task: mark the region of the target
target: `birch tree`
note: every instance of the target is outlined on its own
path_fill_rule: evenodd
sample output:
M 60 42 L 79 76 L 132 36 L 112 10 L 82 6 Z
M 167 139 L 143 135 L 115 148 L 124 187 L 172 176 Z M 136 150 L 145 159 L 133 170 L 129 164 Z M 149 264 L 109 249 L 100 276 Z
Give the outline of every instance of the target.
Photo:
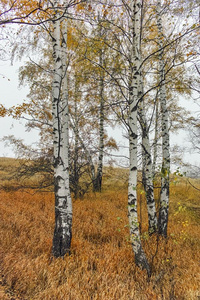
M 153 175 L 152 159 L 150 141 L 149 132 L 150 126 L 147 121 L 145 114 L 145 100 L 143 96 L 144 92 L 143 83 L 143 76 L 142 71 L 140 66 L 139 77 L 139 88 L 141 97 L 138 107 L 138 113 L 141 127 L 142 135 L 142 144 L 141 142 L 142 150 L 142 180 L 146 196 L 147 204 L 148 218 L 148 222 L 149 226 L 148 228 L 149 234 L 154 234 L 157 230 L 157 220 L 155 202 L 154 198 Z M 143 17 L 143 12 L 142 10 L 141 18 L 140 41 L 139 57 L 140 61 L 139 62 L 141 67 L 142 61 L 142 54 L 141 41 L 142 37 Z
M 140 236 L 138 219 L 137 210 L 137 144 L 138 140 L 137 125 L 137 116 L 138 106 L 139 100 L 141 96 L 141 89 L 139 89 L 140 79 L 140 52 L 140 35 L 141 13 L 141 0 L 132 0 L 130 6 L 130 37 L 131 41 L 130 48 L 130 76 L 129 99 L 129 157 L 130 161 L 129 166 L 128 196 L 128 211 L 131 241 L 133 250 L 135 254 L 135 259 L 136 265 L 147 270 L 148 275 L 150 275 L 150 268 L 148 263 L 144 252 L 142 248 Z
M 52 252 L 55 257 L 63 256 L 69 252 L 70 254 L 72 218 L 72 206 L 69 185 L 69 171 L 68 150 L 69 144 L 68 129 L 68 111 L 67 78 L 67 20 L 67 8 L 69 5 L 68 1 L 61 0 L 47 1 L 20 1 L 2 1 L 0 8 L 1 8 L 0 17 L 0 25 L 12 23 L 34 25 L 40 25 L 50 21 L 53 23 L 51 33 L 50 30 L 51 26 L 43 26 L 50 34 L 52 38 L 54 66 L 52 89 L 53 142 L 54 146 L 54 179 L 55 201 L 55 227 L 53 241 L 53 247 Z M 70 4 L 76 4 L 73 0 Z
M 95 178 L 94 187 L 94 191 L 100 192 L 101 190 L 102 184 L 103 166 L 104 146 L 104 119 L 105 121 L 104 112 L 104 71 L 101 67 L 99 77 L 99 97 L 100 101 L 99 116 L 99 151 L 98 158 L 97 173 Z M 98 15 L 99 31 L 99 37 L 100 39 L 105 38 L 105 33 L 103 32 L 103 28 L 101 25 L 100 14 Z M 104 65 L 104 51 L 103 46 L 99 51 L 99 65 L 102 66 Z
M 157 2 L 157 21 L 158 35 L 159 57 L 159 72 L 160 86 L 159 93 L 161 113 L 162 138 L 162 159 L 161 180 L 161 184 L 160 203 L 158 225 L 158 232 L 165 237 L 167 237 L 168 214 L 169 206 L 169 185 L 170 163 L 170 157 L 169 132 L 168 119 L 167 100 L 165 82 L 165 68 L 163 42 L 163 37 L 162 16 L 161 1 L 159 0 Z
M 61 11 L 60 3 L 56 0 L 53 2 L 55 9 L 55 19 L 53 22 L 53 31 L 52 35 L 54 66 L 54 76 L 52 86 L 52 105 L 53 127 L 54 160 L 54 176 L 55 198 L 55 225 L 53 241 L 53 247 L 52 252 L 55 257 L 63 256 L 66 254 L 70 254 L 70 250 L 72 234 L 72 204 L 69 185 L 69 159 L 68 155 L 69 149 L 69 125 L 68 103 L 67 80 L 67 34 L 67 2 L 63 2 L 62 11 L 64 10 L 64 15 Z
M 158 141 L 158 125 L 159 121 L 158 123 L 159 116 L 158 118 L 159 114 L 159 102 L 156 96 L 155 103 L 155 124 L 154 133 L 153 150 L 153 157 L 152 168 L 152 172 L 153 180 L 154 180 L 156 173 L 156 169 L 157 157 L 158 149 L 157 145 Z
M 148 217 L 148 222 L 149 226 L 148 228 L 149 234 L 154 234 L 157 230 L 157 225 L 158 221 L 157 220 L 155 203 L 154 196 L 153 175 L 152 160 L 150 143 L 149 134 L 149 130 L 146 118 L 145 117 L 144 105 L 143 100 L 139 106 L 139 116 L 142 132 L 142 165 L 143 163 L 142 170 L 142 180 L 146 196 L 147 203 Z

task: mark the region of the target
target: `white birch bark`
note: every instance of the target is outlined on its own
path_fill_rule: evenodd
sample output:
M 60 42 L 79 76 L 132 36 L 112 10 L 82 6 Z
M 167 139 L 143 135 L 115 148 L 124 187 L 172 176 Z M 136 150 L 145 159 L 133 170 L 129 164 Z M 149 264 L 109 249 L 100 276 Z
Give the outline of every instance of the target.
M 139 86 L 139 77 L 140 57 L 139 53 L 140 49 L 140 35 L 141 13 L 141 0 L 131 0 L 131 9 L 130 13 L 131 19 L 131 29 L 130 27 L 131 37 L 132 41 L 130 47 L 130 77 L 129 100 L 129 156 L 130 162 L 129 171 L 128 194 L 128 212 L 130 231 L 130 236 L 133 250 L 135 254 L 135 260 L 136 264 L 142 268 L 146 269 L 150 276 L 150 269 L 146 257 L 142 248 L 140 236 L 138 219 L 137 208 L 137 141 L 138 137 L 137 130 L 137 114 Z
M 159 212 L 158 229 L 159 234 L 163 235 L 163 236 L 167 237 L 168 214 L 169 206 L 169 185 L 170 163 L 169 135 L 168 114 L 166 102 L 166 98 L 165 75 L 165 69 L 163 43 L 163 30 L 162 26 L 161 7 L 161 1 L 159 0 L 157 2 L 157 16 L 158 38 L 158 43 L 160 51 L 159 52 L 159 64 L 160 86 L 160 95 L 159 93 L 160 99 L 161 114 L 162 134 L 162 159 L 161 182 L 160 206 Z
M 156 99 L 156 103 L 155 120 L 154 140 L 153 145 L 153 161 L 152 168 L 153 180 L 155 179 L 156 171 L 157 156 L 158 148 L 158 123 L 159 115 L 158 117 L 159 111 L 159 104 L 158 99 Z
M 53 54 L 55 66 L 54 69 L 54 75 L 52 87 L 52 105 L 54 149 L 54 175 L 55 197 L 55 225 L 53 241 L 53 247 L 52 251 L 54 256 L 57 257 L 63 256 L 66 254 L 70 254 L 72 223 L 72 204 L 69 185 L 69 161 L 68 152 L 69 148 L 68 125 L 68 109 L 67 76 L 66 56 L 67 52 L 67 20 L 64 16 L 59 20 L 60 14 L 58 10 L 56 12 L 56 19 L 53 23 L 54 26 L 53 31 Z M 58 7 L 59 3 L 54 0 L 54 7 Z
M 104 146 L 104 71 L 102 67 L 103 67 L 104 63 L 104 48 L 102 47 L 99 51 L 99 64 L 100 68 L 99 73 L 100 71 L 99 80 L 99 98 L 100 102 L 99 115 L 99 138 L 98 157 L 98 161 L 97 170 L 95 178 L 95 180 L 93 183 L 93 191 L 97 192 L 101 192 L 102 183 L 103 167 Z M 98 33 L 99 39 L 101 39 L 105 38 L 105 30 L 101 22 L 104 20 L 104 17 L 101 17 L 101 14 L 99 10 L 98 12 Z
M 74 189 L 74 195 L 75 199 L 77 199 L 79 194 L 79 182 L 78 165 L 78 156 L 79 152 L 78 147 L 78 129 L 79 131 L 78 124 L 78 117 L 77 100 L 77 85 L 76 76 L 75 78 L 75 90 L 74 113 L 75 129 L 74 136 L 75 134 L 74 153 L 74 169 L 73 173 Z
M 143 98 L 139 106 L 139 114 L 142 133 L 142 161 L 143 165 L 142 174 L 142 179 L 147 201 L 148 220 L 149 228 L 148 227 L 149 234 L 153 234 L 153 233 L 157 232 L 157 227 L 158 223 L 156 213 L 156 209 L 154 197 L 153 178 L 152 165 L 151 150 L 149 138 L 149 132 L 147 123 L 144 111 L 144 105 Z M 142 83 L 141 81 L 141 85 L 142 87 Z
M 104 137 L 104 79 L 103 70 L 101 70 L 100 77 L 99 95 L 100 101 L 99 121 L 99 149 L 98 162 L 96 178 L 95 179 L 94 190 L 98 192 L 101 192 L 102 183 L 103 165 Z M 100 50 L 99 59 L 99 63 L 101 67 L 103 64 L 103 50 Z

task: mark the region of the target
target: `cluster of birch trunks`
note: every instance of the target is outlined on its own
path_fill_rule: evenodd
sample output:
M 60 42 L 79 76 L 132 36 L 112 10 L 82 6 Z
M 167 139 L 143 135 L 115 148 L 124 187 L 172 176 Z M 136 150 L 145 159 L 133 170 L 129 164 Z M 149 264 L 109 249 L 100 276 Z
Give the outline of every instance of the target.
M 135 261 L 138 266 L 146 269 L 149 276 L 151 272 L 150 267 L 142 247 L 139 228 L 137 210 L 137 177 L 138 163 L 137 159 L 138 147 L 138 119 L 142 127 L 143 177 L 143 182 L 146 195 L 149 225 L 149 234 L 157 233 L 167 237 L 167 232 L 169 197 L 169 177 L 170 165 L 169 142 L 168 115 L 166 101 L 165 78 L 165 70 L 163 55 L 163 35 L 161 5 L 161 1 L 157 1 L 156 6 L 158 55 L 159 81 L 159 98 L 161 110 L 162 130 L 162 168 L 161 172 L 162 176 L 159 213 L 157 214 L 154 198 L 153 183 L 153 167 L 152 163 L 148 127 L 143 107 L 143 89 L 141 35 L 142 17 L 142 0 L 133 0 L 127 2 L 126 8 L 129 21 L 129 46 L 127 47 L 129 62 L 128 114 L 129 158 L 128 206 L 128 212 L 131 244 L 135 255 Z M 69 113 L 68 100 L 67 71 L 67 28 L 69 20 L 68 11 L 68 1 L 62 1 L 62 10 L 57 0 L 54 0 L 55 16 L 53 23 L 52 36 L 54 64 L 54 75 L 52 87 L 52 103 L 54 150 L 54 172 L 55 194 L 55 228 L 53 240 L 53 255 L 56 257 L 63 256 L 70 253 L 70 249 L 72 234 L 72 203 L 69 184 Z M 97 190 L 101 190 L 101 180 L 102 176 L 104 121 L 103 101 L 102 100 L 100 112 L 100 122 L 99 129 L 100 133 L 99 150 L 99 161 L 97 173 L 96 179 Z M 103 100 L 104 80 L 102 72 L 99 83 L 99 92 Z M 104 58 L 102 50 L 99 54 L 99 60 L 98 64 L 101 65 Z

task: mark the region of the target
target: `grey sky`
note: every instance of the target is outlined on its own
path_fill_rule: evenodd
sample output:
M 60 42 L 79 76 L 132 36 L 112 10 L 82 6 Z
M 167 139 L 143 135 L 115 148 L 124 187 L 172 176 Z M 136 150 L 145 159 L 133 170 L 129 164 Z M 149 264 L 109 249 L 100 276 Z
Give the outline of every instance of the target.
M 2 62 L 1 60 L 0 65 L 0 103 L 6 106 L 6 107 L 10 107 L 14 105 L 19 104 L 25 99 L 28 92 L 28 87 L 23 87 L 19 88 L 18 73 L 18 69 L 22 63 L 16 63 L 12 67 L 10 62 Z M 15 137 L 23 139 L 29 144 L 36 142 L 38 137 L 37 132 L 33 130 L 31 133 L 25 131 L 24 121 L 16 121 L 11 118 L 6 117 L 4 118 L 0 117 L 0 129 L 1 127 L 0 140 L 6 135 L 14 135 Z M 3 142 L 0 142 L 0 157 L 5 156 L 11 157 L 15 157 L 13 150 L 9 147 L 5 147 Z
M 12 67 L 9 61 L 5 62 L 1 61 L 0 64 L 0 102 L 7 107 L 14 105 L 19 104 L 25 99 L 28 92 L 28 87 L 19 87 L 18 74 L 18 68 L 24 63 L 15 62 Z M 30 132 L 26 132 L 24 124 L 24 121 L 16 121 L 6 117 L 4 118 L 0 118 L 0 129 L 1 127 L 0 140 L 6 135 L 13 135 L 17 138 L 24 139 L 25 143 L 30 144 L 37 142 L 38 138 L 37 132 L 33 130 Z M 189 147 L 188 140 L 188 133 L 185 133 L 185 131 L 180 131 L 179 134 L 173 135 L 171 137 L 171 145 L 177 144 L 180 146 Z M 184 153 L 184 160 L 189 162 L 193 164 L 199 164 L 200 159 L 199 154 L 194 153 L 192 150 L 191 153 Z M 0 157 L 5 156 L 12 157 L 16 157 L 11 147 L 5 147 L 4 143 L 0 141 Z M 127 146 L 127 141 L 122 139 L 122 135 L 119 129 L 113 130 L 109 130 L 109 134 L 113 136 L 117 140 L 121 139 L 121 144 L 126 144 Z M 192 101 L 188 102 L 182 99 L 182 103 L 187 109 L 191 109 L 195 112 L 197 110 L 197 106 L 194 105 Z M 122 152 L 128 154 L 126 149 L 126 151 Z

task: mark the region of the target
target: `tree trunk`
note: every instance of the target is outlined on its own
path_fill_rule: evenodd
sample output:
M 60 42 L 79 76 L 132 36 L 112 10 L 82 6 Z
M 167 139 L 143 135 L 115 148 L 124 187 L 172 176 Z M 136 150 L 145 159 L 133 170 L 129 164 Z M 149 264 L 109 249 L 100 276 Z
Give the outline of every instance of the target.
M 159 54 L 159 63 L 160 85 L 160 101 L 161 113 L 162 135 L 162 158 L 161 183 L 160 206 L 159 212 L 158 229 L 159 233 L 165 237 L 167 237 L 168 214 L 169 206 L 169 185 L 170 163 L 169 135 L 168 114 L 166 102 L 166 98 L 165 75 L 165 69 L 163 43 L 163 31 L 162 27 L 161 8 L 161 1 L 159 0 L 157 2 L 157 16 L 158 38 L 158 44 L 160 49 Z
M 55 257 L 60 257 L 70 253 L 72 233 L 72 204 L 69 186 L 69 163 L 68 159 L 69 141 L 68 130 L 69 132 L 68 123 L 68 104 L 67 81 L 66 77 L 67 71 L 66 61 L 67 47 L 67 19 L 62 18 L 62 28 L 61 25 L 60 13 L 56 10 L 56 21 L 53 22 L 53 54 L 55 65 L 53 82 L 52 87 L 52 104 L 53 126 L 54 159 L 54 175 L 55 197 L 55 225 L 53 241 L 53 247 L 52 252 Z M 59 7 L 57 1 L 54 1 L 54 7 Z
M 94 184 L 94 191 L 99 192 L 101 192 L 102 182 L 103 165 L 103 161 L 104 139 L 104 94 L 103 96 L 104 90 L 104 71 L 102 70 L 100 70 L 100 87 L 99 85 L 100 93 L 99 91 L 100 103 L 99 122 L 99 150 L 98 161 L 97 172 Z M 101 48 L 99 56 L 99 65 L 102 66 L 103 64 L 103 51 Z
M 155 179 L 156 171 L 157 156 L 158 148 L 158 127 L 159 111 L 159 102 L 157 98 L 157 96 L 155 102 L 156 100 L 155 106 L 156 104 L 155 119 L 155 128 L 154 132 L 155 132 L 154 136 L 153 149 L 153 159 L 152 170 L 153 180 Z
M 133 250 L 135 254 L 135 260 L 136 264 L 142 268 L 146 269 L 149 276 L 150 276 L 150 268 L 148 263 L 144 252 L 142 248 L 140 236 L 138 219 L 137 208 L 137 141 L 138 137 L 137 130 L 137 117 L 138 99 L 140 98 L 139 91 L 139 79 L 140 57 L 139 53 L 140 49 L 140 35 L 141 13 L 141 4 L 140 0 L 131 0 L 131 9 L 130 13 L 131 19 L 131 34 L 132 42 L 130 46 L 130 76 L 129 99 L 129 153 L 130 161 L 129 170 L 128 193 L 128 212 L 130 231 L 130 236 Z
M 75 138 L 74 147 L 74 161 L 73 176 L 74 194 L 75 199 L 77 199 L 79 195 L 79 189 L 80 191 L 79 182 L 79 176 L 78 167 L 79 169 L 78 162 L 79 151 L 78 138 L 78 129 L 79 131 L 78 124 L 79 126 L 78 118 L 77 101 L 77 88 L 76 75 L 75 78 L 75 93 L 74 98 L 75 96 L 74 105 L 74 111 L 75 127 L 74 136 L 75 134 L 74 140 Z
M 156 213 L 156 209 L 154 197 L 153 180 L 152 166 L 151 151 L 149 137 L 149 132 L 147 122 L 145 116 L 143 99 L 139 106 L 139 113 L 140 121 L 142 132 L 142 161 L 143 165 L 142 172 L 142 180 L 146 196 L 147 204 L 148 215 L 148 219 L 149 229 L 148 227 L 149 234 L 153 234 L 153 233 L 157 232 L 157 227 L 158 223 Z
M 145 192 L 147 204 L 148 218 L 148 223 L 149 225 L 148 230 L 149 234 L 153 234 L 153 233 L 157 232 L 157 223 L 156 209 L 154 197 L 153 178 L 152 169 L 152 165 L 151 150 L 149 138 L 149 129 L 145 115 L 144 94 L 143 80 L 142 71 L 140 67 L 139 72 L 139 84 L 138 88 L 139 92 L 139 98 L 138 113 L 142 134 L 142 180 Z M 142 50 L 141 46 L 142 26 L 143 22 L 142 17 L 142 7 L 141 9 L 141 23 L 140 35 L 139 62 L 140 66 L 142 62 Z

